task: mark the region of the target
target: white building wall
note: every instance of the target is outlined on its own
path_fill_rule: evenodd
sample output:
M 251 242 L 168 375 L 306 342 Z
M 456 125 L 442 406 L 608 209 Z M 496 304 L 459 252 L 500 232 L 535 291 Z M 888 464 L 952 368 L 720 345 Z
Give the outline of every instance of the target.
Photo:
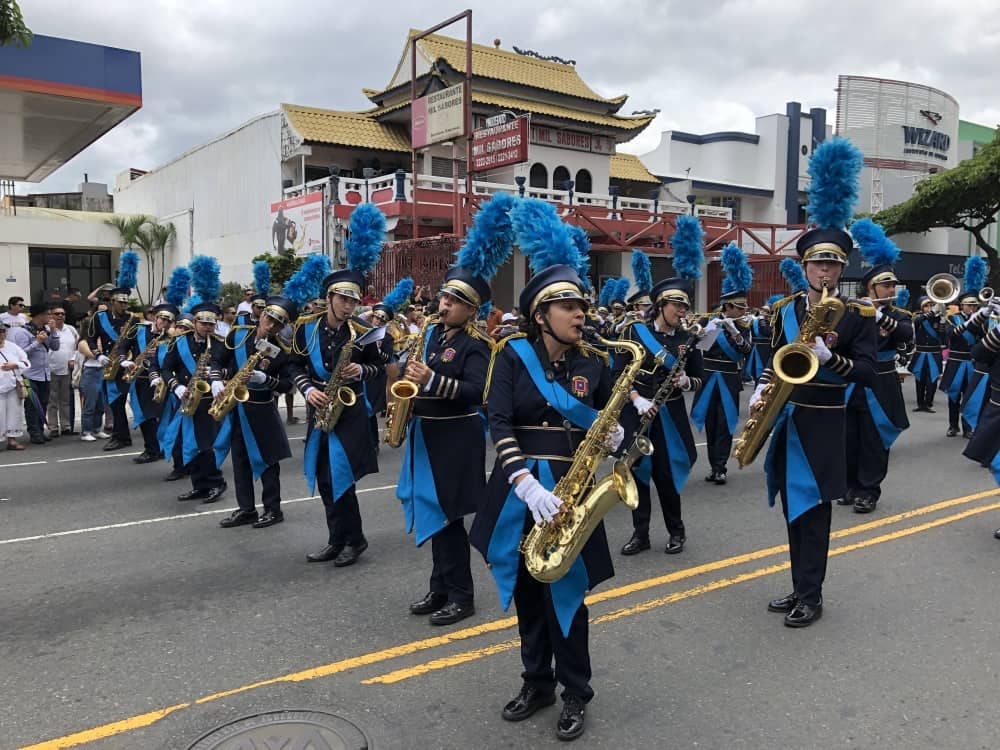
M 220 263 L 222 281 L 248 282 L 252 280 L 252 256 L 271 250 L 270 204 L 282 198 L 280 114 L 272 113 L 257 118 L 209 143 L 194 149 L 116 190 L 115 205 L 118 212 L 147 214 L 176 225 L 178 237 L 166 261 L 168 267 L 187 263 L 194 254 L 204 254 L 216 257 Z

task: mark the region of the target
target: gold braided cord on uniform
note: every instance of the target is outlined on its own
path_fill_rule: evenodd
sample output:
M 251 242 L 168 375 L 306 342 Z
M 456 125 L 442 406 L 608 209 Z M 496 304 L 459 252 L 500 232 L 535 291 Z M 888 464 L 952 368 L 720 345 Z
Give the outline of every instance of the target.
M 495 344 L 492 350 L 490 361 L 488 368 L 484 389 L 484 404 L 490 389 L 495 362 L 500 353 L 509 341 L 522 338 L 527 338 L 527 334 L 522 332 L 518 332 L 503 338 Z

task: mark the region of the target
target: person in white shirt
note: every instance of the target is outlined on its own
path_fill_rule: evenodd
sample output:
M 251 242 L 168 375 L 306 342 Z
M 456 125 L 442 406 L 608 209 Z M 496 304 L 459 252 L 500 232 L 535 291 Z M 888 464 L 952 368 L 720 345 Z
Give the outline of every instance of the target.
M 65 323 L 66 311 L 64 307 L 58 305 L 52 308 L 51 327 L 58 332 L 62 343 L 59 349 L 49 352 L 49 362 L 51 370 L 51 387 L 47 415 L 47 422 L 50 437 L 74 434 L 73 426 L 75 419 L 75 394 L 72 385 L 73 370 L 76 365 L 77 346 L 79 342 L 79 332 L 72 326 Z
M 236 314 L 251 313 L 252 309 L 252 302 L 255 294 L 255 290 L 253 286 L 246 286 L 244 289 L 244 299 L 239 304 L 236 309 Z
M 0 434 L 6 441 L 6 450 L 24 450 L 24 446 L 17 442 L 17 438 L 23 435 L 25 425 L 22 401 L 17 391 L 17 385 L 30 365 L 27 354 L 18 346 L 12 342 L 7 341 L 7 332 L 10 327 L 8 323 L 0 321 Z
M 11 296 L 8 301 L 8 311 L 0 314 L 0 323 L 5 323 L 12 328 L 24 326 L 27 322 L 27 317 L 24 311 L 24 301 L 22 297 L 16 296 Z

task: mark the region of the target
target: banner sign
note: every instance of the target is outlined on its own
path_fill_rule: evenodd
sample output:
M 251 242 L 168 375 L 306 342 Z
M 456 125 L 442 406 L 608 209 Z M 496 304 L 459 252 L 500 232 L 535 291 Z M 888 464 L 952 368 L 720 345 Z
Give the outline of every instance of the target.
M 411 125 L 411 141 L 413 149 L 420 149 L 433 144 L 465 136 L 464 99 L 464 84 L 459 84 L 417 99 L 413 103 Z
M 511 121 L 480 129 L 474 131 L 472 149 L 472 172 L 484 172 L 515 164 L 526 162 L 528 158 L 528 117 L 520 116 Z
M 270 209 L 272 224 L 272 245 L 276 253 L 286 253 L 291 249 L 297 255 L 303 255 L 318 251 L 322 252 L 323 196 L 322 191 L 315 191 L 303 195 L 270 204 Z

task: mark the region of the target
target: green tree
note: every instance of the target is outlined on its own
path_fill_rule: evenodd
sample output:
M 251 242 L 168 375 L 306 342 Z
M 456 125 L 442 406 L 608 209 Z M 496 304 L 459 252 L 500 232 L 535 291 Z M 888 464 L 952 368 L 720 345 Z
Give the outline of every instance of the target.
M 31 44 L 32 33 L 25 24 L 17 0 L 0 0 L 0 47 L 12 45 L 25 48 Z
M 873 217 L 889 234 L 925 232 L 935 228 L 956 228 L 968 231 L 988 260 L 990 285 L 1000 289 L 1000 259 L 997 248 L 989 244 L 984 235 L 986 228 L 997 221 L 997 216 L 1000 211 L 1000 126 L 993 140 L 971 158 L 964 161 L 954 168 L 934 175 L 919 183 L 910 199 L 880 212 Z
M 303 257 L 296 257 L 293 253 L 279 254 L 263 253 L 251 259 L 255 261 L 264 260 L 268 262 L 270 270 L 270 280 L 272 288 L 281 289 L 291 276 L 298 271 L 304 259 Z
M 147 255 L 150 267 L 147 279 L 150 299 L 154 299 L 164 285 L 165 277 L 165 248 L 176 236 L 176 228 L 172 223 L 160 224 L 154 221 L 149 221 L 142 231 L 147 235 L 149 248 Z
M 143 250 L 148 260 L 150 238 L 144 230 L 144 225 L 152 221 L 151 217 L 140 215 L 121 216 L 115 215 L 105 220 L 106 224 L 115 228 L 119 233 L 123 250 L 133 250 L 137 247 Z M 141 292 L 137 291 L 140 303 L 144 304 Z

